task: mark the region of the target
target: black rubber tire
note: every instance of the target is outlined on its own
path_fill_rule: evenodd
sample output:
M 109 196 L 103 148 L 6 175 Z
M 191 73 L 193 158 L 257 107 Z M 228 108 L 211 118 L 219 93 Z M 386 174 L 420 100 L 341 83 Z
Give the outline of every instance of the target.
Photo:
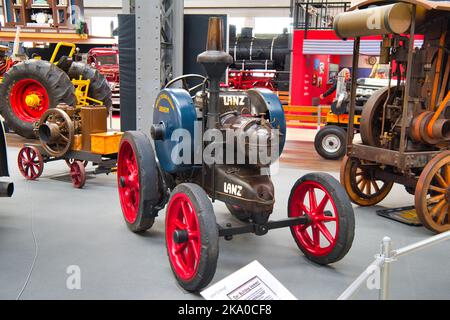
M 346 154 L 347 142 L 347 131 L 339 126 L 329 125 L 321 129 L 317 134 L 315 138 L 314 145 L 316 150 L 319 155 L 325 159 L 330 160 L 337 160 L 342 158 Z M 341 145 L 339 149 L 333 153 L 328 151 L 324 149 L 323 144 L 323 140 L 330 135 L 335 135 L 340 141 Z
M 297 245 L 307 258 L 315 263 L 322 265 L 327 265 L 342 260 L 349 251 L 353 243 L 355 231 L 355 221 L 354 212 L 349 198 L 344 189 L 336 178 L 326 173 L 311 173 L 304 176 L 297 181 L 292 190 L 289 198 L 288 207 L 288 217 L 289 213 L 290 204 L 293 200 L 294 191 L 296 190 L 299 185 L 307 181 L 315 182 L 322 185 L 331 195 L 336 206 L 339 222 L 339 233 L 337 236 L 337 242 L 334 248 L 328 255 L 322 256 L 314 256 L 307 252 L 295 236 L 293 228 L 291 230 L 294 239 Z
M 99 71 L 85 63 L 81 62 L 73 62 L 70 67 L 68 73 L 69 78 L 77 80 L 82 76 L 82 80 L 91 80 L 90 86 L 88 94 L 89 97 L 103 102 L 103 104 L 109 111 L 112 106 L 112 95 L 111 88 L 107 80 Z
M 33 127 L 33 123 L 21 120 L 13 111 L 10 102 L 10 92 L 16 82 L 28 78 L 36 80 L 44 86 L 49 97 L 49 108 L 52 109 L 62 103 L 74 106 L 76 100 L 74 92 L 74 88 L 67 74 L 54 65 L 47 61 L 39 60 L 28 60 L 18 64 L 5 73 L 2 85 L 0 87 L 0 111 L 10 129 L 21 136 L 30 139 L 35 138 Z
M 6 121 L 0 120 L 3 127 L 3 129 L 5 133 L 9 133 L 9 129 L 7 125 Z
M 226 204 L 226 206 L 229 211 L 234 217 L 243 222 L 249 222 L 251 218 L 252 214 L 243 210 L 239 207 L 234 207 L 234 206 L 230 204 Z
M 137 218 L 135 222 L 131 224 L 124 218 L 127 225 L 130 230 L 135 233 L 141 233 L 150 229 L 153 225 L 159 211 L 156 207 L 161 203 L 163 197 L 161 193 L 162 185 L 161 180 L 157 166 L 155 154 L 149 138 L 144 133 L 136 131 L 130 131 L 125 133 L 121 141 L 119 151 L 124 141 L 128 142 L 131 146 L 135 155 L 139 171 L 140 197 L 139 206 L 137 214 Z M 119 155 L 118 164 L 119 168 L 121 159 Z M 118 177 L 119 189 L 120 187 L 120 177 Z
M 217 262 L 219 254 L 219 235 L 218 228 L 214 211 L 212 204 L 205 191 L 199 185 L 188 183 L 178 185 L 173 191 L 171 198 L 178 193 L 182 193 L 188 196 L 194 206 L 200 228 L 201 238 L 201 248 L 200 259 L 196 275 L 190 281 L 185 281 L 178 276 L 171 263 L 172 270 L 178 282 L 182 288 L 190 292 L 197 292 L 206 287 L 212 280 L 215 274 L 217 266 Z M 168 249 L 166 243 L 167 254 L 169 255 Z

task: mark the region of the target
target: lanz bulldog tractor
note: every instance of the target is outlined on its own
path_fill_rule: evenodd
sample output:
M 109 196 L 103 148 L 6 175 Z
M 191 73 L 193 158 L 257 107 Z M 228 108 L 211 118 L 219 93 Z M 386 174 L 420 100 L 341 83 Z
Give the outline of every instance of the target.
M 6 139 L 2 121 L 0 121 L 0 178 L 5 177 L 9 177 L 9 175 L 7 153 Z M 12 197 L 14 191 L 14 187 L 13 183 L 0 181 L 0 197 Z
M 395 183 L 403 184 L 408 192 L 415 195 L 415 204 L 417 215 L 425 227 L 437 233 L 450 230 L 450 83 L 450 6 L 449 2 L 410 0 L 412 1 L 364 1 L 350 11 L 337 16 L 333 27 L 340 38 L 354 38 L 353 84 L 352 85 L 347 157 L 344 159 L 341 170 L 341 180 L 351 200 L 361 206 L 373 206 L 383 200 L 389 193 Z M 352 120 L 355 113 L 356 77 L 361 37 L 382 35 L 380 59 L 382 64 L 390 65 L 389 80 L 390 85 L 373 94 L 363 110 L 360 127 L 362 143 L 353 143 L 354 124 Z
M 228 65 L 232 64 L 232 57 L 223 50 L 223 28 L 221 18 L 210 18 L 207 51 L 198 56 L 198 62 L 203 65 L 208 76 L 194 75 L 183 76 L 168 83 L 156 99 L 151 135 L 154 141 L 155 149 L 147 136 L 140 132 L 127 132 L 122 139 L 118 159 L 118 188 L 124 219 L 131 231 L 138 233 L 151 229 L 159 212 L 167 205 L 166 218 L 166 248 L 172 270 L 179 284 L 188 291 L 198 291 L 209 284 L 215 273 L 219 251 L 219 237 L 231 240 L 237 235 L 251 233 L 262 236 L 272 229 L 289 227 L 298 246 L 308 259 L 323 265 L 333 263 L 343 258 L 351 247 L 354 235 L 354 217 L 351 204 L 342 187 L 333 177 L 325 174 L 308 174 L 297 181 L 290 195 L 287 220 L 269 221 L 275 204 L 274 187 L 269 173 L 271 164 L 284 147 L 286 126 L 282 105 L 278 97 L 267 89 L 242 91 L 221 89 L 220 83 Z M 218 225 L 211 200 L 224 202 L 235 219 L 233 223 Z M 272 156 L 267 163 L 260 152 L 253 162 L 250 158 L 256 149 Z M 182 83 L 183 89 L 176 88 L 177 83 Z M 194 86 L 195 80 L 201 82 Z M 234 143 L 240 139 L 242 144 Z

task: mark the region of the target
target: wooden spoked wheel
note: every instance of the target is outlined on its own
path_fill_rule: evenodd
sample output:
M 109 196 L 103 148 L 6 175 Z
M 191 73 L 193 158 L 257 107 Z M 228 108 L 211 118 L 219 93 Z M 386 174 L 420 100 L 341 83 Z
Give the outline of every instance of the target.
M 343 160 L 341 168 L 341 183 L 344 187 L 348 195 L 352 202 L 360 206 L 366 207 L 367 206 L 373 206 L 384 200 L 391 190 L 393 186 L 394 182 L 386 182 L 378 179 L 374 176 L 373 171 L 368 164 L 364 164 L 361 160 L 346 156 Z
M 54 157 L 62 157 L 70 150 L 74 136 L 74 125 L 67 113 L 62 110 L 56 108 L 47 110 L 42 117 L 39 123 L 39 137 L 43 148 L 48 154 Z
M 416 188 L 415 197 L 415 203 L 417 215 L 424 226 L 433 232 L 440 233 L 450 230 L 450 151 L 445 151 L 431 160 L 423 170 L 421 174 Z

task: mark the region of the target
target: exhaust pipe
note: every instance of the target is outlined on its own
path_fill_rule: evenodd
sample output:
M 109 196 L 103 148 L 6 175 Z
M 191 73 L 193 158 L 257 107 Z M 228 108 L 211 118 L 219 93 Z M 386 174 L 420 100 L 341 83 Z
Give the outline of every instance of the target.
M 0 198 L 6 198 L 4 197 L 11 198 L 14 192 L 14 184 L 9 182 L 0 182 Z
M 39 125 L 38 131 L 39 139 L 45 143 L 53 143 L 59 141 L 60 137 L 60 132 L 59 127 L 57 124 L 53 123 L 45 123 L 40 126 Z

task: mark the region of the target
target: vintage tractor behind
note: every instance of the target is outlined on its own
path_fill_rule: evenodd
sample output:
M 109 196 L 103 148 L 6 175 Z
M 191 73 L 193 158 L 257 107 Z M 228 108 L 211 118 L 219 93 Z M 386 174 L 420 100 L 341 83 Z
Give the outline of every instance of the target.
M 74 188 L 83 188 L 86 181 L 86 172 L 85 168 L 90 161 L 96 166 L 94 174 L 108 174 L 116 170 L 117 154 L 120 140 L 123 134 L 119 132 L 107 132 L 107 108 L 103 106 L 90 106 L 75 107 L 62 104 L 55 108 L 47 110 L 35 125 L 36 134 L 39 138 L 39 143 L 26 144 L 18 153 L 18 164 L 21 174 L 28 180 L 36 180 L 42 175 L 45 163 L 61 160 L 65 160 L 70 169 L 70 174 Z
M 7 154 L 7 149 L 5 132 L 4 130 L 2 121 L 0 121 L 0 178 L 5 177 L 9 177 L 8 163 Z M 0 181 L 0 197 L 11 197 L 14 191 L 14 187 L 13 183 Z
M 50 61 L 35 59 L 28 60 L 15 65 L 4 74 L 3 84 L 0 88 L 0 112 L 6 121 L 8 127 L 16 133 L 26 138 L 35 138 L 33 125 L 47 110 L 55 108 L 62 103 L 72 106 L 85 104 L 86 97 L 98 101 L 108 108 L 112 105 L 111 92 L 108 82 L 97 70 L 82 62 L 75 62 L 73 58 L 77 48 L 73 44 L 59 43 L 56 48 Z M 59 57 L 59 50 L 63 47 L 70 47 L 70 55 Z M 87 88 L 87 92 L 82 91 Z
M 221 18 L 210 18 L 207 51 L 198 56 L 198 62 L 204 66 L 208 79 L 198 75 L 188 75 L 172 80 L 160 93 L 155 104 L 151 135 L 155 144 L 155 150 L 149 138 L 143 132 L 126 132 L 121 142 L 118 160 L 118 186 L 121 205 L 125 222 L 132 232 L 143 232 L 151 228 L 159 212 L 168 204 L 166 215 L 166 244 L 168 257 L 174 274 L 180 285 L 188 291 L 198 291 L 209 284 L 215 273 L 219 251 L 219 237 L 230 240 L 237 235 L 251 233 L 261 236 L 267 234 L 269 230 L 289 227 L 298 246 L 308 259 L 323 265 L 333 263 L 343 258 L 351 247 L 354 235 L 354 218 L 352 206 L 345 192 L 336 179 L 326 174 L 309 174 L 299 179 L 293 188 L 289 199 L 287 219 L 279 221 L 269 220 L 275 205 L 275 190 L 270 174 L 270 168 L 283 150 L 286 137 L 286 122 L 281 102 L 277 96 L 269 90 L 259 89 L 244 91 L 220 89 L 220 81 L 233 57 L 223 51 L 223 28 Z M 223 226 L 217 223 L 211 200 L 224 202 L 235 219 Z M 191 88 L 186 86 L 195 79 L 201 83 Z M 177 88 L 178 83 L 183 84 L 183 89 Z
M 331 107 L 330 111 L 327 115 L 325 126 L 318 131 L 314 143 L 317 153 L 325 159 L 330 160 L 337 160 L 345 157 L 347 146 L 347 133 L 349 121 L 350 91 L 352 86 L 348 86 L 343 101 L 339 102 L 339 97 L 337 96 Z M 383 79 L 361 78 L 357 80 L 357 85 L 354 121 L 354 130 L 359 133 L 361 117 L 367 102 L 374 93 L 380 89 L 388 85 L 388 81 Z
M 112 103 L 114 108 L 120 108 L 120 82 L 119 59 L 119 52 L 117 48 L 94 48 L 88 51 L 87 63 L 92 67 L 98 70 L 106 79 L 109 83 L 112 91 Z
M 352 71 L 354 77 L 357 72 L 361 37 L 380 35 L 384 38 L 381 45 L 380 63 L 390 65 L 389 78 L 390 85 L 374 93 L 366 104 L 362 113 L 360 129 L 362 143 L 353 143 L 355 101 L 357 86 L 355 77 L 352 84 L 348 146 L 347 155 L 344 159 L 341 170 L 341 180 L 351 200 L 361 206 L 374 206 L 383 200 L 389 193 L 395 183 L 403 184 L 408 192 L 415 195 L 415 208 L 418 216 L 423 225 L 434 232 L 442 232 L 450 230 L 450 18 L 450 3 L 438 1 L 405 0 L 386 5 L 386 1 L 363 1 L 349 12 L 338 15 L 335 20 L 334 29 L 340 38 L 354 38 L 354 58 Z M 380 17 L 378 27 L 366 24 L 372 17 Z M 416 47 L 415 38 L 424 37 L 423 46 Z

